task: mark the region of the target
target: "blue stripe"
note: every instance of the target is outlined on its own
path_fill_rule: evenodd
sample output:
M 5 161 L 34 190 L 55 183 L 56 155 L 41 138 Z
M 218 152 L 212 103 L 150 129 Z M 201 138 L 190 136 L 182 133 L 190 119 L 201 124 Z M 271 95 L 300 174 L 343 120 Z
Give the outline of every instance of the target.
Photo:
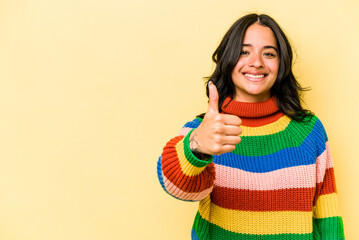
M 199 240 L 199 238 L 198 238 L 196 233 L 194 229 L 192 227 L 191 236 L 191 240 Z
M 157 164 L 157 170 L 158 178 L 163 189 L 168 193 L 167 189 L 165 187 L 163 180 L 162 170 L 162 166 L 161 161 L 162 157 L 160 156 L 158 161 Z
M 193 128 L 197 128 L 201 123 L 201 121 L 197 118 L 191 121 L 186 123 L 183 127 L 184 129 L 184 127 Z
M 316 158 L 323 153 L 326 148 L 324 143 L 323 136 L 325 140 L 325 138 L 322 134 L 318 134 L 318 131 L 312 131 L 305 139 L 299 147 L 294 147 L 286 148 L 272 154 L 265 155 L 261 156 L 244 156 L 232 153 L 226 153 L 219 156 L 213 156 L 213 163 L 239 169 L 246 171 L 260 173 L 268 172 L 284 168 L 297 166 L 314 164 L 316 162 Z

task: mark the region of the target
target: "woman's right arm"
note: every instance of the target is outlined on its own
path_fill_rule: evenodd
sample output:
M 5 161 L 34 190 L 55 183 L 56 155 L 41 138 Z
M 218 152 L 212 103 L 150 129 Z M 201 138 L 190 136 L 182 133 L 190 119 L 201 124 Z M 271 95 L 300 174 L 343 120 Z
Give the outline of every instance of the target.
M 203 199 L 211 193 L 215 176 L 214 166 L 212 162 L 212 156 L 209 156 L 208 159 L 200 159 L 196 157 L 190 149 L 189 138 L 192 131 L 200 125 L 202 119 L 196 117 L 196 119 L 184 125 L 179 134 L 179 135 L 171 139 L 165 146 L 157 164 L 157 171 L 159 180 L 164 190 L 174 197 L 182 200 L 193 201 L 198 201 Z
M 235 145 L 241 141 L 240 135 L 242 131 L 240 127 L 241 122 L 240 118 L 236 116 L 219 113 L 218 106 L 218 94 L 217 89 L 211 81 L 208 86 L 209 90 L 209 104 L 208 109 L 203 119 L 197 118 L 183 127 L 178 136 L 172 139 L 165 145 L 161 157 L 159 158 L 157 170 L 160 182 L 165 191 L 171 195 L 179 199 L 193 201 L 202 200 L 211 193 L 215 177 L 215 173 L 212 155 L 218 155 L 235 150 Z M 200 159 L 205 155 L 206 159 Z

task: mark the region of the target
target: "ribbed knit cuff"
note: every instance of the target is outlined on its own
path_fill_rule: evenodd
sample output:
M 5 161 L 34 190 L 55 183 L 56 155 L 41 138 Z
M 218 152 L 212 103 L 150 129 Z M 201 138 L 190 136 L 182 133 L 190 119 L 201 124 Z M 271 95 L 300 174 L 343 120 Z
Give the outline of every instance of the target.
M 203 160 L 196 157 L 193 153 L 189 146 L 189 137 L 192 132 L 195 129 L 192 129 L 185 137 L 183 141 L 184 149 L 185 156 L 188 161 L 194 166 L 199 167 L 204 167 L 206 166 L 213 161 L 213 157 L 212 155 L 208 155 L 210 156 L 207 160 Z

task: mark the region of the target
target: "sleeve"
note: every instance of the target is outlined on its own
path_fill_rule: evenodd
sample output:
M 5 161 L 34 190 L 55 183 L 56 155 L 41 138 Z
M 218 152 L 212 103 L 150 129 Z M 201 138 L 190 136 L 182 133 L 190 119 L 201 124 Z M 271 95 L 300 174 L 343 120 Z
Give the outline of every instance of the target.
M 323 240 L 345 240 L 344 233 L 343 221 L 339 211 L 338 202 L 337 190 L 335 181 L 333 163 L 328 140 L 325 130 L 319 120 L 318 120 L 320 127 L 322 140 L 319 147 L 319 153 L 316 162 L 316 187 L 313 205 L 313 231 L 314 239 Z
M 198 159 L 192 152 L 189 146 L 189 137 L 191 132 L 200 125 L 202 119 L 197 118 L 190 122 L 186 123 L 177 136 L 173 138 L 166 144 L 160 157 L 157 163 L 157 172 L 160 183 L 163 189 L 169 194 L 178 199 L 188 201 L 200 201 L 209 195 L 212 192 L 215 175 L 214 164 L 212 155 L 209 159 L 205 160 Z

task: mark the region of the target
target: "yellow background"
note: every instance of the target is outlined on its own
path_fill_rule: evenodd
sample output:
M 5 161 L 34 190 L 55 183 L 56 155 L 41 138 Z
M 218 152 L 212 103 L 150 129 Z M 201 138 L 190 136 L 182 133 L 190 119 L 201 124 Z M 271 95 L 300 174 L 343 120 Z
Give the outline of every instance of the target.
M 205 110 L 207 106 L 202 77 L 210 75 L 213 68 L 211 56 L 225 32 L 236 19 L 249 12 L 267 13 L 276 19 L 288 35 L 297 54 L 294 67 L 296 75 L 303 86 L 310 86 L 313 90 L 305 94 L 306 105 L 319 116 L 326 128 L 331 143 L 340 201 L 347 240 L 359 239 L 358 221 L 359 209 L 358 173 L 359 169 L 359 130 L 358 125 L 359 113 L 358 43 L 359 5 L 357 0 L 318 1 L 312 0 L 297 1 L 239 0 L 226 1 L 204 0 L 161 1 L 129 0 L 1 0 L 0 5 L 0 240 L 100 240 L 134 239 L 179 240 L 188 239 L 197 204 L 178 201 L 168 196 L 160 187 L 156 173 L 156 162 L 164 144 L 175 135 L 183 124 Z

